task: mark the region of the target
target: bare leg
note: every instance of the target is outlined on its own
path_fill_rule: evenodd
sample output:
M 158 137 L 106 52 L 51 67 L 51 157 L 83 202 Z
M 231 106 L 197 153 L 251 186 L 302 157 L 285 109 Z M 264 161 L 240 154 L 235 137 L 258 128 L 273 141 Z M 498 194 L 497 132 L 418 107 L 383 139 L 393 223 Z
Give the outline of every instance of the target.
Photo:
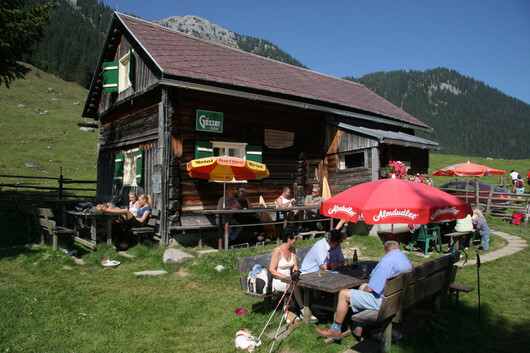
M 350 304 L 350 298 L 351 290 L 349 289 L 344 289 L 340 291 L 340 292 L 336 311 L 334 321 L 338 323 L 338 324 L 342 324 L 348 312 Z

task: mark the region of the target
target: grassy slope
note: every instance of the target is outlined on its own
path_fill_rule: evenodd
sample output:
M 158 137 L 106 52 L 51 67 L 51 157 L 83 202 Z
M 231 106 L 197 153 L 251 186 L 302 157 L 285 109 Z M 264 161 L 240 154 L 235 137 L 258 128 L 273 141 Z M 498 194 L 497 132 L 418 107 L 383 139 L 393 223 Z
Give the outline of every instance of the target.
M 1 113 L 0 126 L 0 143 L 3 149 L 0 155 L 0 174 L 58 177 L 62 166 L 64 178 L 96 180 L 96 162 L 97 132 L 82 132 L 76 124 L 80 122 L 89 122 L 81 117 L 82 110 L 88 91 L 75 83 L 68 83 L 32 67 L 32 71 L 27 75 L 25 80 L 14 81 L 9 90 L 4 86 L 0 86 L 0 109 Z M 26 168 L 25 163 L 34 163 L 38 168 Z M 48 114 L 39 114 L 47 110 Z M 20 103 L 27 108 L 19 107 Z

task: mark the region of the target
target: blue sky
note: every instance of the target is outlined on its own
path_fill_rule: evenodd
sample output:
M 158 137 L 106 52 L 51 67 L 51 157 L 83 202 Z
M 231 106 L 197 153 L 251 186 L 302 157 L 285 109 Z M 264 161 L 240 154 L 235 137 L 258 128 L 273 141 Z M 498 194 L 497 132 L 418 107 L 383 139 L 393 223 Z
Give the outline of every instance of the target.
M 465 76 L 471 77 L 514 97 L 530 104 L 530 0 L 447 0 L 443 1 L 409 0 L 327 0 L 282 0 L 255 1 L 229 0 L 104 0 L 105 4 L 123 13 L 131 13 L 147 20 L 159 19 L 173 16 L 196 15 L 236 33 L 269 40 L 313 70 L 337 77 L 351 76 L 360 77 L 371 72 L 399 70 L 424 70 L 439 67 L 453 69 Z

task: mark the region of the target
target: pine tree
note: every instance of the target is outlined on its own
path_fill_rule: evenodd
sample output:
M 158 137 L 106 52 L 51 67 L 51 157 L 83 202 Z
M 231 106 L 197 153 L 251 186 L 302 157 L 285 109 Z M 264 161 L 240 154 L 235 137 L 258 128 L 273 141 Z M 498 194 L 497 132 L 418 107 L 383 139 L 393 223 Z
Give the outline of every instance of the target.
M 31 45 L 41 38 L 45 25 L 49 18 L 49 12 L 55 5 L 56 0 L 51 0 L 43 4 L 27 8 L 27 0 L 2 0 L 0 4 L 0 85 L 3 83 L 9 88 L 10 83 L 16 79 L 23 78 L 29 69 L 16 61 L 23 59 L 23 55 L 31 53 Z

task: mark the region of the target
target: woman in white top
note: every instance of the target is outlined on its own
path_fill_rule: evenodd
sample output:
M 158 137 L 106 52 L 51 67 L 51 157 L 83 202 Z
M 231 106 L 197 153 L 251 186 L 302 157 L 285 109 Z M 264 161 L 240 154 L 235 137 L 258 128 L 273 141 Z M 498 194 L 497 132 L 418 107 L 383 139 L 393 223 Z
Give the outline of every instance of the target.
M 139 207 L 139 205 L 138 198 L 135 192 L 129 192 L 129 210 L 135 217 Z
M 296 256 L 296 250 L 295 245 L 298 238 L 298 231 L 294 226 L 290 225 L 285 228 L 285 229 L 282 235 L 282 244 L 275 248 L 272 254 L 269 269 L 273 278 L 272 287 L 273 291 L 286 292 L 288 283 L 282 282 L 280 278 L 290 278 L 292 273 L 298 270 L 298 264 Z M 303 312 L 303 297 L 299 287 L 295 287 L 294 297 L 302 312 Z M 311 317 L 312 321 L 318 320 L 313 316 Z

